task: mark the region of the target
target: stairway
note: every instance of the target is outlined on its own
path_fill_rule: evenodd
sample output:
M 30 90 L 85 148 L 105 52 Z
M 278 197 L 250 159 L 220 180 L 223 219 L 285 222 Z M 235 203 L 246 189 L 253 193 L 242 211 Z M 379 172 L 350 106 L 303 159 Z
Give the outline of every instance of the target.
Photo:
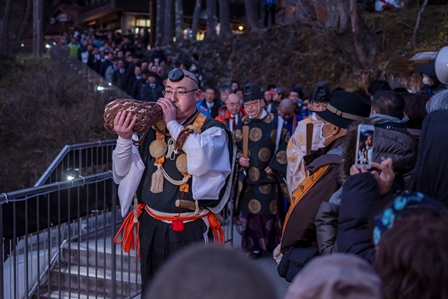
M 75 298 L 124 298 L 132 298 L 140 293 L 141 286 L 140 263 L 136 258 L 135 255 L 122 253 L 119 247 L 115 257 L 109 252 L 100 252 L 92 250 L 89 251 L 85 246 L 78 248 L 78 243 L 72 244 L 70 249 L 67 247 L 62 250 L 61 257 L 61 263 L 57 263 L 49 274 L 50 278 L 39 289 L 39 295 L 35 294 L 33 298 L 51 299 L 56 298 L 70 299 Z M 115 279 L 112 278 L 112 270 L 114 257 L 116 264 Z M 115 292 L 112 291 L 115 286 Z

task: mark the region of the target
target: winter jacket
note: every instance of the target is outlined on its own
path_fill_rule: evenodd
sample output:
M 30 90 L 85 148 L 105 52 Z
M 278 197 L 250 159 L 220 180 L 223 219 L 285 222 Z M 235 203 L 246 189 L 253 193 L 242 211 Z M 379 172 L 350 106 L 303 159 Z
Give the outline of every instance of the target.
M 440 201 L 448 207 L 448 157 L 447 153 L 448 145 L 448 135 L 446 132 L 448 125 L 448 110 L 440 110 L 429 113 L 425 118 L 423 124 L 419 143 L 418 158 L 415 168 L 415 172 L 417 184 L 417 191 L 427 195 Z
M 232 124 L 231 122 L 232 118 L 232 117 L 229 111 L 225 105 L 223 106 L 221 106 L 218 111 L 218 115 L 215 119 L 223 123 L 229 128 L 231 128 Z M 242 121 L 242 118 L 247 115 L 247 114 L 243 108 L 241 106 L 239 116 L 239 122 Z
M 420 72 L 423 78 L 423 74 L 427 75 L 428 76 L 433 80 L 434 84 L 430 86 L 426 85 L 423 86 L 421 90 L 422 91 L 426 92 L 429 97 L 433 96 L 434 94 L 438 92 L 446 89 L 446 86 L 438 80 L 435 70 L 435 67 L 433 63 L 429 65 L 424 66 Z
M 212 109 L 208 109 L 205 98 L 196 104 L 196 106 L 200 112 L 201 113 L 207 116 L 212 118 L 216 118 L 218 115 L 218 111 L 219 109 L 222 105 L 219 100 L 214 99 L 214 105 L 210 108 Z
M 375 178 L 368 172 L 354 175 L 348 177 L 344 185 L 339 212 L 338 231 L 336 241 L 337 252 L 355 254 L 373 264 L 375 256 L 375 247 L 372 241 L 372 222 L 375 215 L 379 213 L 388 202 L 394 199 L 401 190 L 398 185 L 394 184 L 392 188 L 387 194 L 380 196 Z
M 338 228 L 339 206 L 340 205 L 329 202 L 322 202 L 316 216 L 316 222 L 315 220 L 316 230 L 316 236 L 319 250 L 319 254 L 329 254 L 337 251 L 336 248 L 336 239 Z
M 160 98 L 164 96 L 162 94 L 163 87 L 155 83 L 153 88 L 151 88 L 150 84 L 146 82 L 142 86 L 140 90 L 140 94 L 138 96 L 142 101 L 155 102 Z
M 374 148 L 373 159 L 375 162 L 380 163 L 382 157 L 392 159 L 394 171 L 396 174 L 396 180 L 401 188 L 410 187 L 410 183 L 405 182 L 404 175 L 410 178 L 410 173 L 413 169 L 415 164 L 417 154 L 415 142 L 410 134 L 402 131 L 394 130 L 388 130 L 375 127 L 373 150 Z M 323 202 L 316 215 L 316 232 L 319 249 L 319 254 L 325 254 L 335 252 L 336 241 L 336 237 L 338 230 L 338 223 L 339 203 L 330 199 L 329 203 Z M 356 137 L 352 133 L 347 134 L 347 141 L 345 145 L 347 153 L 344 154 L 344 164 L 343 168 L 347 170 L 353 165 L 355 152 L 348 150 L 355 147 Z M 343 189 L 347 188 L 344 185 Z

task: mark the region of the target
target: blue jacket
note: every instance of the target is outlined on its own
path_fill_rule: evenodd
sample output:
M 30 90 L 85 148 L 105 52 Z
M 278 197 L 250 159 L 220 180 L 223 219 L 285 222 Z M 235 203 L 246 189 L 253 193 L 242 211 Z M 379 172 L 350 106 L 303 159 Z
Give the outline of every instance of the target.
M 268 5 L 277 4 L 277 0 L 263 0 L 263 4 L 264 6 Z

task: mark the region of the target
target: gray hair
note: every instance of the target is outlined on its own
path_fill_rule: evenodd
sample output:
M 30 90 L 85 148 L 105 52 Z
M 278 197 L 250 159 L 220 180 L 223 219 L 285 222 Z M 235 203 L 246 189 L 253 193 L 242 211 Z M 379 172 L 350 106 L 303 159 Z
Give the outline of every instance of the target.
M 431 98 L 426 104 L 426 109 L 428 113 L 438 110 L 448 110 L 448 90 L 444 90 L 434 94 Z

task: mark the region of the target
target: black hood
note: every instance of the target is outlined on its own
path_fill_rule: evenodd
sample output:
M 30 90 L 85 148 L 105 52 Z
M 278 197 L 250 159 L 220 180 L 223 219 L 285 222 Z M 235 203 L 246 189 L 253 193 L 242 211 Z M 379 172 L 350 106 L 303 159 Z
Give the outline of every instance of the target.
M 424 65 L 420 68 L 420 73 L 422 76 L 423 78 L 423 74 L 424 74 L 430 77 L 434 82 L 434 86 L 437 86 L 441 84 L 436 75 L 434 63 L 430 64 Z
M 426 116 L 423 123 L 419 144 L 418 156 L 415 169 L 417 188 L 416 190 L 440 201 L 444 204 L 448 206 L 448 155 L 447 151 L 448 147 L 448 134 L 445 133 L 448 126 L 448 110 L 439 110 L 431 113 Z

